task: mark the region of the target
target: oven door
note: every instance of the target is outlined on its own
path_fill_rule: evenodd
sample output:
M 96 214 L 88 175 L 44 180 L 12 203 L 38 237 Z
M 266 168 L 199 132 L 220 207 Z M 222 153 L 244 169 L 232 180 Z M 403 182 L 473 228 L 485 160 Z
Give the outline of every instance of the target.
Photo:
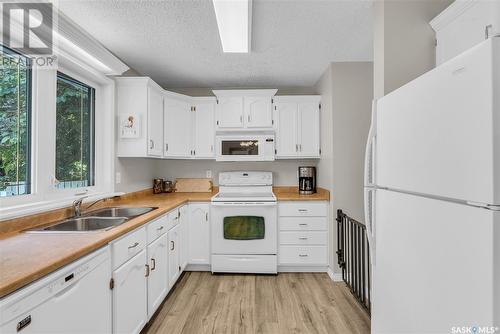
M 277 207 L 276 202 L 258 202 L 248 203 L 226 202 L 212 202 L 211 215 L 212 254 L 277 254 Z

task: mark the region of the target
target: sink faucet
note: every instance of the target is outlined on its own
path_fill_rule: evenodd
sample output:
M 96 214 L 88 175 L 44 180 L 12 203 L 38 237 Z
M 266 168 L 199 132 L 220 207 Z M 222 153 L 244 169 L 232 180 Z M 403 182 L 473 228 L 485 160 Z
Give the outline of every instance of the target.
M 74 216 L 76 217 L 80 217 L 81 215 L 81 206 L 84 199 L 88 197 L 89 196 L 84 196 L 74 201 L 73 204 Z
M 73 202 L 74 216 L 76 217 L 80 217 L 82 212 L 81 208 L 82 202 L 84 199 L 88 197 L 89 196 L 84 196 L 78 199 Z M 118 197 L 120 196 L 112 196 L 108 197 L 105 197 L 97 200 L 86 206 L 86 209 L 88 209 L 94 205 L 102 201 L 105 201 L 112 198 Z

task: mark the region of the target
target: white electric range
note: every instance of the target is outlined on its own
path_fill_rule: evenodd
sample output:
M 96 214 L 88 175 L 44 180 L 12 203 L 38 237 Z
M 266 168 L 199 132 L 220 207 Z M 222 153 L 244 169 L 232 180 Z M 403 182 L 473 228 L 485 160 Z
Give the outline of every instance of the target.
M 219 193 L 211 199 L 211 232 L 212 250 L 211 267 L 213 272 L 258 273 L 277 274 L 277 200 L 272 191 L 272 183 L 273 179 L 272 172 L 262 172 L 242 171 L 240 172 L 220 172 L 219 177 Z

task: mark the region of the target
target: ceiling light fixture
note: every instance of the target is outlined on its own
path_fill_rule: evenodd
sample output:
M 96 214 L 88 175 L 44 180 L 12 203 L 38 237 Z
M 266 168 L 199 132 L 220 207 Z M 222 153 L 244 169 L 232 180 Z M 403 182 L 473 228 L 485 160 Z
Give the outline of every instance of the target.
M 218 28 L 223 50 L 226 53 L 246 53 L 250 52 L 251 40 L 252 2 L 252 0 L 212 0 L 214 6 Z

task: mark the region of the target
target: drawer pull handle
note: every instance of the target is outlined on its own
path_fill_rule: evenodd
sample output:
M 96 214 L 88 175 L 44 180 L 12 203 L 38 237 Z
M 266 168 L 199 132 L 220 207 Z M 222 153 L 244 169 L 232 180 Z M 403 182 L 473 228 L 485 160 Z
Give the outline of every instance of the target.
M 308 254 L 299 254 L 299 257 L 308 257 Z
M 150 268 L 148 264 L 145 265 L 146 270 L 145 277 L 149 277 L 150 273 Z
M 299 237 L 299 240 L 306 240 L 309 238 L 305 237 Z
M 152 262 L 151 271 L 154 271 L 156 267 L 156 263 L 154 258 L 152 258 L 151 261 Z
M 309 224 L 305 223 L 299 223 L 300 226 L 306 226 Z
M 136 242 L 132 245 L 127 247 L 129 248 L 127 249 L 131 249 L 136 247 L 140 244 L 137 242 Z
M 159 231 L 161 231 L 164 227 L 165 226 L 161 226 L 156 229 Z
M 299 212 L 308 212 L 308 210 L 306 209 L 298 209 Z
M 175 248 L 175 242 L 173 241 L 171 241 L 171 249 L 169 249 L 173 251 Z

